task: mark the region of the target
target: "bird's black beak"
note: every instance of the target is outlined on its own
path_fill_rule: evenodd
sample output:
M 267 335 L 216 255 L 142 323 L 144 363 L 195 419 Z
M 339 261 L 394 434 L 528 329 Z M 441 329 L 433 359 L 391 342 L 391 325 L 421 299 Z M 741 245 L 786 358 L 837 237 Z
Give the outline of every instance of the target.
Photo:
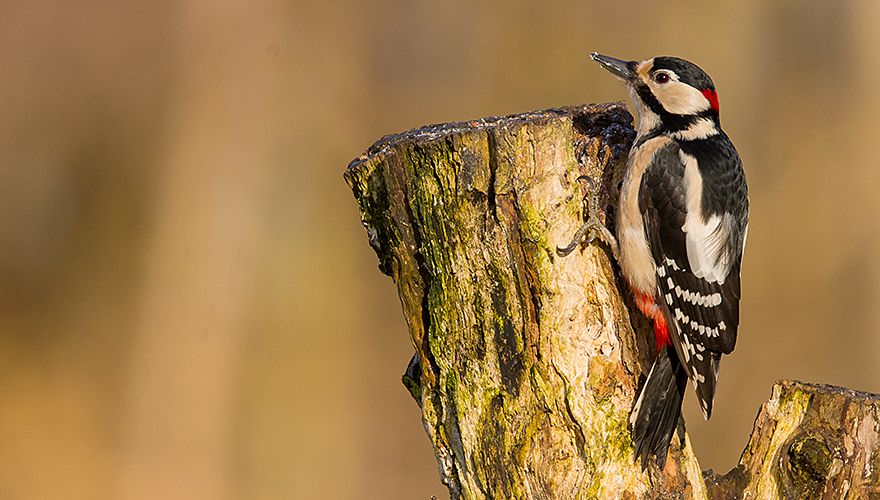
M 590 55 L 592 60 L 598 63 L 607 70 L 616 76 L 626 81 L 632 80 L 635 76 L 635 70 L 637 63 L 634 61 L 626 61 L 593 52 Z

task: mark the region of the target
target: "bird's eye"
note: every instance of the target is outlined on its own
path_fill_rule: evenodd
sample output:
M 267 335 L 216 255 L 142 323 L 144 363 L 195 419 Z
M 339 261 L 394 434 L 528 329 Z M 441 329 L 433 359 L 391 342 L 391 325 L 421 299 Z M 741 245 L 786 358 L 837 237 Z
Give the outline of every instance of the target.
M 663 72 L 659 72 L 654 74 L 653 78 L 655 82 L 659 84 L 663 84 L 667 83 L 670 79 L 670 78 L 669 74 Z

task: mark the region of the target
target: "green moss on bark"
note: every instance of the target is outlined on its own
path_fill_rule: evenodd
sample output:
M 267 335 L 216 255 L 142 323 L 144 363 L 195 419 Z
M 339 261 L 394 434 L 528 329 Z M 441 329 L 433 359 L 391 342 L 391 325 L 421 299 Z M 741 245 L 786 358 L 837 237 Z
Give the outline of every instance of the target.
M 631 316 L 604 248 L 594 244 L 560 260 L 553 250 L 568 241 L 581 222 L 582 188 L 574 179 L 586 173 L 598 180 L 600 204 L 607 209 L 613 204 L 621 166 L 632 137 L 631 118 L 621 105 L 577 107 L 427 127 L 384 138 L 349 166 L 345 176 L 357 199 L 369 240 L 378 256 L 380 269 L 394 278 L 419 363 L 407 386 L 420 401 L 425 427 L 435 449 L 442 480 L 454 498 L 705 497 L 706 491 L 686 436 L 674 440 L 665 472 L 652 467 L 643 472 L 634 460 L 627 419 L 635 398 L 640 368 L 653 354 L 647 322 Z M 826 489 L 846 463 L 877 464 L 876 455 L 860 455 L 877 431 L 861 406 L 846 406 L 852 397 L 816 403 L 815 390 L 783 383 L 759 417 L 753 442 L 744 454 L 740 477 L 752 477 L 746 491 L 759 495 L 788 494 L 810 480 Z M 857 423 L 857 439 L 842 441 L 827 429 L 842 425 L 835 415 Z M 790 466 L 790 473 L 777 469 L 781 456 Z

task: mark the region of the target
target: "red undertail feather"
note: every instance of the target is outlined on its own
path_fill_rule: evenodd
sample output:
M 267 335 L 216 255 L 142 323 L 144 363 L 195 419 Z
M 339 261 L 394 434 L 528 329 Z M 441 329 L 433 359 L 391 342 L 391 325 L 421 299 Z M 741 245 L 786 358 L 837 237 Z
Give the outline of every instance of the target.
M 664 346 L 671 345 L 671 341 L 669 336 L 668 327 L 665 318 L 661 315 L 657 315 L 654 319 L 654 332 L 658 351 L 660 351 Z
M 712 89 L 703 89 L 702 92 L 706 99 L 709 101 L 711 108 L 717 112 L 719 111 L 719 104 L 718 95 L 716 91 Z
M 671 344 L 666 320 L 661 311 L 650 294 L 640 293 L 636 293 L 635 296 L 636 305 L 645 316 L 653 320 L 655 337 L 658 351 L 667 345 Z

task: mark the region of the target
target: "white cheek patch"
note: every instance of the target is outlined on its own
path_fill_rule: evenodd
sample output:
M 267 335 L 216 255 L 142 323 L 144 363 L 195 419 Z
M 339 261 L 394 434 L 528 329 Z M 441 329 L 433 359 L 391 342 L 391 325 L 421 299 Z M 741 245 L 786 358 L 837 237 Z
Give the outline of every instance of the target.
M 691 86 L 674 79 L 663 85 L 658 84 L 652 81 L 649 82 L 652 91 L 665 110 L 672 114 L 683 115 L 693 115 L 710 109 L 710 103 L 701 91 Z
M 687 215 L 682 229 L 686 234 L 686 247 L 689 266 L 696 277 L 722 285 L 730 270 L 732 262 L 725 248 L 729 238 L 732 219 L 727 213 L 723 216 L 714 215 L 705 221 L 702 215 L 702 179 L 696 158 L 680 151 L 680 158 L 685 167 L 684 179 L 687 205 Z

